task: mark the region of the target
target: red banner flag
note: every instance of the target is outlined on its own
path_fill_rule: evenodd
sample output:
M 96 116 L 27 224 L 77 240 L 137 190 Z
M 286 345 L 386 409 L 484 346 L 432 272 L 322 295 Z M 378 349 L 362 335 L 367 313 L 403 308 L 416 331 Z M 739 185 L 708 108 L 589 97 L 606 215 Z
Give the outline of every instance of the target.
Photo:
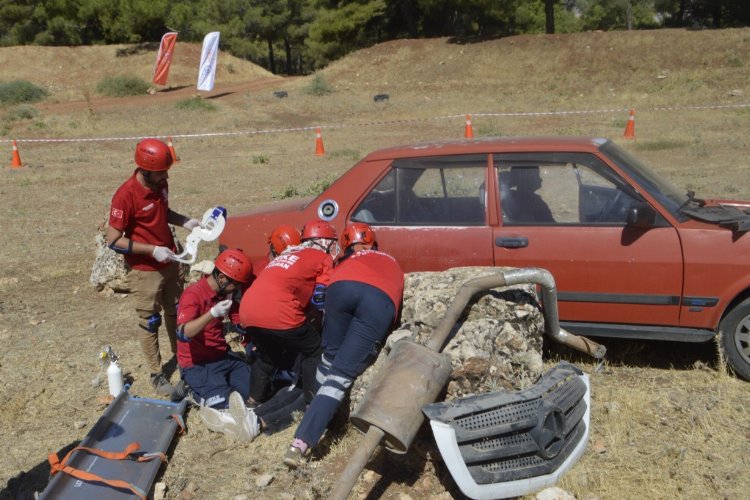
M 153 79 L 153 84 L 165 85 L 167 80 L 169 70 L 178 33 L 174 32 L 167 32 L 162 38 L 156 60 Z

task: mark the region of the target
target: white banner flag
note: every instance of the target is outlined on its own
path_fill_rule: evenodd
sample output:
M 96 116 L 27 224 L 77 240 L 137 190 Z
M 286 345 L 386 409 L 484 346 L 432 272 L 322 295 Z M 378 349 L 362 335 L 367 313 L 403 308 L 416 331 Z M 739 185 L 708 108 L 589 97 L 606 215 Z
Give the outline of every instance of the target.
M 197 86 L 197 90 L 210 91 L 214 88 L 216 65 L 218 54 L 220 32 L 211 32 L 205 36 L 203 43 Z

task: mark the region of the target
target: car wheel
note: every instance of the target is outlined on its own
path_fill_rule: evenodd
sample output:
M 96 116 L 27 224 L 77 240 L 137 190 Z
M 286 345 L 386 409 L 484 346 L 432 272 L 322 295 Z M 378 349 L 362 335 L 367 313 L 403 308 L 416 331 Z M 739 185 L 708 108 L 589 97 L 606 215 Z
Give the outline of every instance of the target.
M 746 380 L 750 381 L 750 299 L 746 299 L 734 307 L 722 320 L 719 327 L 721 338 L 721 345 L 726 359 L 729 365 L 738 376 Z

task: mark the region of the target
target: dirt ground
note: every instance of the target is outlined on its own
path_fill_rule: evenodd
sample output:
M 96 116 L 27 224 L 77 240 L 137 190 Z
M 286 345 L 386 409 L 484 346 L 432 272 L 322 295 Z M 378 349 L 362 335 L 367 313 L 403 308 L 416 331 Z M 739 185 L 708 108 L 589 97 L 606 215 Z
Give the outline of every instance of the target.
M 11 139 L 17 139 L 25 168 L 0 172 L 0 346 L 0 451 L 0 498 L 31 498 L 45 487 L 49 472 L 46 455 L 80 442 L 105 409 L 106 386 L 91 387 L 99 369 L 98 352 L 108 344 L 119 354 L 134 395 L 154 398 L 136 340 L 131 296 L 99 293 L 88 284 L 97 227 L 104 219 L 113 192 L 132 171 L 132 150 L 137 137 L 172 135 L 181 161 L 170 173 L 170 207 L 195 217 L 218 203 L 234 213 L 296 193 L 303 194 L 336 177 L 373 149 L 411 142 L 462 138 L 465 114 L 472 113 L 475 135 L 591 135 L 612 137 L 683 188 L 695 190 L 699 196 L 750 199 L 747 171 L 750 155 L 747 69 L 750 65 L 750 29 L 714 31 L 675 30 L 516 37 L 460 45 L 446 39 L 393 41 L 352 54 L 320 72 L 335 92 L 320 98 L 306 93 L 312 77 L 284 80 L 222 53 L 216 91 L 204 96 L 217 106 L 215 112 L 177 109 L 174 101 L 193 96 L 197 61 L 189 58 L 174 67 L 169 86 L 155 95 L 111 100 L 96 96 L 92 89 L 106 73 L 149 76 L 154 52 L 117 58 L 113 47 L 62 48 L 16 47 L 0 49 L 4 80 L 22 78 L 47 87 L 51 94 L 33 118 L 14 119 L 14 108 L 2 109 L 3 156 L 9 164 Z M 548 353 L 549 366 L 560 358 L 574 361 L 592 376 L 592 432 L 587 452 L 558 485 L 582 498 L 743 498 L 750 487 L 748 385 L 723 372 L 713 345 L 605 341 L 610 353 L 604 366 L 552 347 Z M 206 430 L 194 413 L 187 414 L 188 433 L 174 440 L 169 462 L 156 479 L 167 486 L 167 498 L 326 498 L 359 438 L 352 432 L 338 433 L 325 442 L 308 468 L 292 474 L 278 463 L 293 430 L 240 445 Z M 460 498 L 448 474 L 429 451 L 430 435 L 424 435 L 408 455 L 377 454 L 355 488 L 355 498 Z M 629 108 L 636 108 L 636 141 L 621 140 Z M 314 157 L 314 126 L 322 126 L 327 155 Z M 389 93 L 388 102 L 373 103 L 373 94 Z M 289 98 L 275 99 L 272 90 L 288 90 Z M 201 258 L 212 256 L 216 247 L 201 248 Z M 269 474 L 272 482 L 262 487 L 255 481 Z

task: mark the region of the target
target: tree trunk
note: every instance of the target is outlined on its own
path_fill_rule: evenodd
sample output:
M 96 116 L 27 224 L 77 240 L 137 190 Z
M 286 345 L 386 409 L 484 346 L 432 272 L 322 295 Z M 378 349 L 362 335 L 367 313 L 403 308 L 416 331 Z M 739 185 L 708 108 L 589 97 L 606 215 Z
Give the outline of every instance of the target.
M 414 14 L 410 2 L 407 2 L 399 2 L 399 9 L 407 27 L 407 30 L 411 38 L 418 38 L 419 36 L 417 25 Z
M 680 26 L 686 26 L 687 22 L 685 18 L 686 0 L 680 0 L 679 9 L 677 16 L 679 20 Z
M 546 34 L 555 34 L 554 15 L 554 0 L 545 0 L 545 8 L 546 30 Z
M 285 33 L 284 40 L 284 44 L 286 56 L 286 60 L 285 69 L 287 75 L 291 75 L 293 70 L 292 69 L 292 63 L 293 65 L 292 56 L 292 50 L 288 35 Z
M 720 0 L 716 0 L 713 6 L 712 18 L 713 22 L 713 28 L 717 29 L 722 27 L 722 3 Z
M 268 45 L 269 67 L 270 71 L 275 74 L 276 72 L 275 67 L 275 63 L 273 45 L 273 40 L 270 38 L 267 39 Z
M 627 3 L 626 11 L 627 21 L 627 30 L 630 31 L 632 30 L 632 4 L 631 0 L 628 0 Z

